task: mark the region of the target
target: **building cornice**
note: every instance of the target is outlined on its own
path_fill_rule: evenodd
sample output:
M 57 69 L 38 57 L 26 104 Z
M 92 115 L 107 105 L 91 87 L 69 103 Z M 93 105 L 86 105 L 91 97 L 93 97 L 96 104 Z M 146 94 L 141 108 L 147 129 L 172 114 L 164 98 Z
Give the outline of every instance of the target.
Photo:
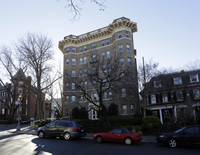
M 105 27 L 89 32 L 78 36 L 72 35 L 65 36 L 64 38 L 65 39 L 60 41 L 58 46 L 60 50 L 64 53 L 64 45 L 69 44 L 79 44 L 85 42 L 87 42 L 94 39 L 102 37 L 109 35 L 113 33 L 115 29 L 117 29 L 121 27 L 125 27 L 131 30 L 132 33 L 137 32 L 137 23 L 130 21 L 130 19 L 124 17 L 120 17 L 122 18 L 115 19 L 112 23 Z

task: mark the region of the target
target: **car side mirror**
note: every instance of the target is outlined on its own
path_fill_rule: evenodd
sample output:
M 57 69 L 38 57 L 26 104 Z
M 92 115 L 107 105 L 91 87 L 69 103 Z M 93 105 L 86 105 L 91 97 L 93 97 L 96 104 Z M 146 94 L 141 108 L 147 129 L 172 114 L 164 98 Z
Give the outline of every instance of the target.
M 48 124 L 44 125 L 48 128 L 49 128 L 49 125 Z

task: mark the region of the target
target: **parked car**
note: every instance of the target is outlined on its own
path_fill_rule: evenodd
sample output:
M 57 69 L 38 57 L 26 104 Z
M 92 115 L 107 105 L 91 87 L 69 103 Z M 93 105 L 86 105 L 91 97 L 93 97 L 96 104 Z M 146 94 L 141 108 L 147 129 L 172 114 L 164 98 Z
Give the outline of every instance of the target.
M 47 124 L 46 125 L 39 128 L 38 129 L 37 134 L 40 138 L 49 137 L 62 137 L 66 140 L 68 140 L 72 138 L 77 138 L 86 136 L 86 133 L 82 125 L 74 121 L 64 120 L 55 120 L 57 121 L 53 121 Z
M 200 125 L 196 125 L 192 126 L 187 126 L 173 132 L 168 133 L 164 133 L 157 136 L 157 138 L 156 138 L 158 143 L 165 144 L 172 148 L 174 148 L 178 145 L 199 144 L 200 144 Z
M 129 145 L 135 142 L 140 142 L 142 139 L 142 137 L 140 133 L 131 133 L 128 129 L 124 128 L 116 128 L 109 132 L 105 133 L 97 133 L 93 135 L 94 140 L 96 140 L 96 142 L 100 143 L 104 141 L 122 142 L 123 142 L 128 145 Z
M 29 123 L 36 120 L 33 118 L 29 118 L 25 120 L 21 120 L 21 123 L 24 124 L 31 124 Z

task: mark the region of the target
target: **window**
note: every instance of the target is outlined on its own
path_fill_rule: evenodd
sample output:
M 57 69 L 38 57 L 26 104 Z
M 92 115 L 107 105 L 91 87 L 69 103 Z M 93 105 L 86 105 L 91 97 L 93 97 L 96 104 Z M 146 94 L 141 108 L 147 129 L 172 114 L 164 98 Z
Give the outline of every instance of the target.
M 103 99 L 107 99 L 108 97 L 108 96 L 107 92 L 104 92 L 103 97 Z
M 83 64 L 83 58 L 80 58 L 80 64 Z
M 69 89 L 69 83 L 66 83 L 66 89 Z
M 106 54 L 107 54 L 107 58 L 110 58 L 110 51 L 107 51 Z
M 102 55 L 102 59 L 105 59 L 106 57 L 105 52 L 103 52 Z
M 98 95 L 96 92 L 92 94 L 92 96 L 93 100 L 98 101 L 99 100 Z
M 94 79 L 93 82 L 92 82 L 94 87 L 98 86 L 97 85 L 97 83 Z
M 87 57 L 84 57 L 84 64 L 88 63 L 87 62 Z
M 168 103 L 168 94 L 167 93 L 163 93 L 162 95 L 162 99 L 163 103 Z
M 154 94 L 152 95 L 151 96 L 151 104 L 156 104 L 156 95 Z
M 18 88 L 18 94 L 23 94 L 23 89 L 22 88 Z
M 72 58 L 72 65 L 76 65 L 76 59 L 74 58 Z
M 65 102 L 69 102 L 69 96 L 66 96 L 65 98 Z
M 105 42 L 103 40 L 101 43 L 102 46 L 105 46 Z
M 97 71 L 96 67 L 93 67 L 92 70 L 93 70 L 93 74 L 96 74 L 97 72 Z
M 194 100 L 199 100 L 200 98 L 200 89 L 196 88 L 197 89 L 193 89 L 193 96 Z
M 127 52 L 130 52 L 130 45 L 128 43 L 126 46 Z
M 66 51 L 66 53 L 69 53 L 69 48 L 67 48 Z
M 84 84 L 84 88 L 87 89 L 87 81 L 85 81 Z
M 190 127 L 184 130 L 184 132 L 188 134 L 195 134 L 195 135 L 199 134 L 199 127 Z
M 87 69 L 84 69 L 84 76 L 87 76 Z
M 72 83 L 72 90 L 75 90 L 75 83 Z
M 83 50 L 84 49 L 80 48 L 80 52 L 83 52 Z
M 134 105 L 130 105 L 130 112 L 132 116 L 134 113 Z
M 111 64 L 108 64 L 107 67 L 107 71 L 111 71 Z
M 75 102 L 76 98 L 75 100 L 75 96 L 71 96 L 71 101 L 74 102 Z
M 122 38 L 122 32 L 119 32 L 118 34 L 118 38 Z
M 76 77 L 76 71 L 74 70 L 72 70 L 72 77 Z
M 126 32 L 126 38 L 129 38 L 129 32 Z
M 182 84 L 182 80 L 181 77 L 175 77 L 174 79 L 173 77 L 174 85 L 181 85 Z
M 109 98 L 112 98 L 112 92 L 110 91 L 108 92 Z
M 199 81 L 198 74 L 194 74 L 196 75 L 190 75 L 190 81 L 191 83 L 198 82 Z
M 126 89 L 124 88 L 122 88 L 121 91 L 122 94 L 121 95 L 122 97 L 126 97 Z
M 19 86 L 22 86 L 23 85 L 23 81 L 19 81 Z
M 103 65 L 102 67 L 102 71 L 105 72 L 106 72 L 106 65 Z
M 110 41 L 108 40 L 106 40 L 106 44 L 109 45 L 110 43 Z
M 65 74 L 66 79 L 67 78 L 69 77 L 69 73 L 67 71 Z
M 72 48 L 72 53 L 76 53 L 76 48 Z
M 156 110 L 152 111 L 152 116 L 154 116 L 158 117 L 159 116 L 158 111 L 154 111 Z
M 82 69 L 80 69 L 79 74 L 80 77 L 83 76 L 83 73 Z
M 120 44 L 118 47 L 119 52 L 123 52 L 123 45 Z
M 84 46 L 84 51 L 87 51 L 87 46 Z
M 122 113 L 123 115 L 127 115 L 127 105 L 122 105 Z
M 96 62 L 96 55 L 92 55 L 92 61 L 95 62 Z
M 131 60 L 132 59 L 128 58 L 128 66 L 131 66 Z
M 95 49 L 96 48 L 96 44 L 94 44 L 96 43 L 92 44 L 92 49 Z
M 66 59 L 66 63 L 68 66 L 69 62 L 69 59 Z
M 184 100 L 183 92 L 181 91 L 176 91 L 176 98 L 177 102 L 185 101 Z
M 124 59 L 120 59 L 120 66 L 124 66 Z
M 154 88 L 159 88 L 163 85 L 161 85 L 161 81 L 159 80 L 155 81 L 154 82 Z

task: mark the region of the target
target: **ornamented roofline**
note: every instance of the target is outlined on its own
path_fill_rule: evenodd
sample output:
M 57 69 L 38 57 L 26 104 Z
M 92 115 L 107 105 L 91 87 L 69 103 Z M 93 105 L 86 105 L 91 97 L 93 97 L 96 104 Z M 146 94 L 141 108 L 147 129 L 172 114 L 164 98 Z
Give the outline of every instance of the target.
M 122 26 L 126 27 L 131 29 L 132 33 L 137 32 L 137 23 L 130 21 L 130 19 L 123 17 L 116 19 L 111 23 L 113 24 L 109 24 L 109 26 L 98 29 L 84 34 L 78 36 L 72 35 L 65 36 L 63 40 L 59 42 L 59 49 L 63 52 L 64 45 L 68 43 L 78 44 L 96 38 L 107 35 L 111 34 L 114 30 L 116 28 L 118 28 Z

